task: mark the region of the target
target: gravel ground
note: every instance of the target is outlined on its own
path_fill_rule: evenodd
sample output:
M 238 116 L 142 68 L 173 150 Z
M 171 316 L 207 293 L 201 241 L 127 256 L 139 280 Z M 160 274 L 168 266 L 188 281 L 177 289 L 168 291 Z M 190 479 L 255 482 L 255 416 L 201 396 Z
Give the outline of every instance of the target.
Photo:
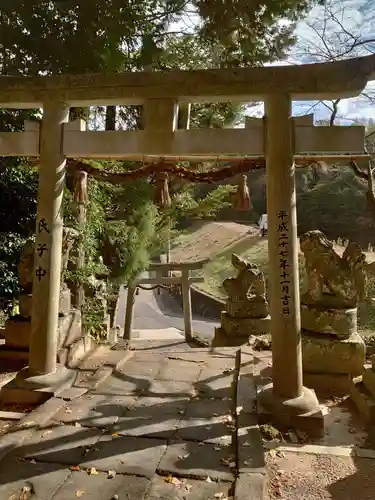
M 373 500 L 375 496 L 375 460 L 353 457 L 342 457 L 323 455 L 317 455 L 287 452 L 278 454 L 281 456 L 267 456 L 268 475 L 268 500 L 280 499 L 286 500 Z

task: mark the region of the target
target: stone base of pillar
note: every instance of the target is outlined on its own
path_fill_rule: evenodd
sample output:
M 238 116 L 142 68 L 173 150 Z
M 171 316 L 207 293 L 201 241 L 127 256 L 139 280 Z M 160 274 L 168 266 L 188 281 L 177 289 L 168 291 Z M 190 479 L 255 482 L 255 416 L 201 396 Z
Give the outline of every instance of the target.
M 316 437 L 320 437 L 324 435 L 324 417 L 314 390 L 303 387 L 303 393 L 299 398 L 289 399 L 282 398 L 274 394 L 272 383 L 261 388 L 258 393 L 257 398 L 257 403 L 258 415 L 260 423 L 270 423 L 275 425 L 279 430 L 295 428 L 304 431 L 310 435 Z
M 0 389 L 0 402 L 4 404 L 15 402 L 27 405 L 36 405 L 41 404 L 50 398 L 56 395 L 62 391 L 70 387 L 74 382 L 76 375 L 75 370 L 70 370 L 63 366 L 58 365 L 57 371 L 49 374 L 34 376 L 30 376 L 29 372 L 27 367 L 19 372 L 15 378 Z

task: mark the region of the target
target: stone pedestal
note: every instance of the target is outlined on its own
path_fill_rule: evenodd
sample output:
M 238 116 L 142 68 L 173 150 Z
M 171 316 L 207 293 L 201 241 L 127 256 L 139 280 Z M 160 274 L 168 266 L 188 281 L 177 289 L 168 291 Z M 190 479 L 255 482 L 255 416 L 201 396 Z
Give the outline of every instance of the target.
M 357 308 L 343 309 L 328 309 L 320 306 L 301 304 L 301 323 L 304 330 L 326 335 L 334 336 L 339 339 L 347 339 L 353 334 L 357 332 Z
M 226 310 L 221 313 L 221 327 L 215 329 L 214 345 L 231 346 L 243 345 L 248 342 L 250 336 L 262 335 L 270 332 L 270 317 L 268 313 L 268 305 L 265 300 L 253 301 L 235 301 L 227 300 L 225 308 Z
M 366 355 L 366 350 L 364 342 L 357 332 L 357 308 L 329 308 L 321 305 L 301 304 L 303 369 L 305 382 L 318 390 L 328 390 L 334 393 L 348 393 L 351 379 L 362 374 Z
M 57 360 L 62 364 L 68 366 L 72 366 L 87 353 L 90 348 L 90 343 L 82 335 L 81 312 L 76 310 L 72 310 L 68 313 L 58 319 L 57 344 Z M 5 340 L 5 345 L 0 348 L 0 358 L 8 357 L 28 358 L 29 352 L 31 333 L 31 321 L 18 316 L 7 320 L 5 327 L 2 331 L 2 336 Z
M 64 288 L 60 291 L 59 302 L 59 316 L 65 316 L 69 314 L 71 310 L 71 292 L 69 288 Z M 31 318 L 32 298 L 32 294 L 19 294 L 19 307 L 20 315 L 24 318 Z
M 302 337 L 303 366 L 304 372 L 322 374 L 335 374 L 348 375 L 355 377 L 362 374 L 365 361 L 365 357 L 366 351 L 364 341 L 357 333 L 353 333 L 349 338 L 342 340 L 325 336 L 320 336 L 305 332 L 303 332 Z
M 269 309 L 267 301 L 260 299 L 249 301 L 239 301 L 227 300 L 225 307 L 225 313 L 227 316 L 237 320 L 238 319 L 246 319 L 250 318 L 255 319 L 268 317 Z

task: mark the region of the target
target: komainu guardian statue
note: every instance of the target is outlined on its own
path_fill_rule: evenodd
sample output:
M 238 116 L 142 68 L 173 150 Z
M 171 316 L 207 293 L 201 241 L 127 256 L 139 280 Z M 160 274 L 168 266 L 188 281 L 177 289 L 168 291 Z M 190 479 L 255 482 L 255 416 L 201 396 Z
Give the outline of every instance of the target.
M 224 280 L 223 287 L 227 294 L 227 298 L 225 306 L 225 311 L 222 311 L 221 320 L 221 326 L 215 330 L 215 334 L 214 345 L 240 345 L 247 342 L 250 337 L 269 332 L 269 324 L 270 320 L 268 303 L 266 296 L 266 288 L 264 274 L 258 266 L 247 261 L 236 254 L 232 254 L 232 265 L 237 272 L 237 276 Z
M 237 271 L 237 277 L 226 279 L 223 283 L 223 288 L 227 293 L 230 301 L 243 302 L 266 302 L 266 292 L 264 275 L 257 265 L 249 263 L 244 259 L 235 254 L 232 254 L 231 264 Z
M 305 291 L 301 298 L 302 349 L 304 377 L 309 377 L 309 384 L 320 383 L 327 377 L 325 384 L 333 390 L 335 384 L 342 388 L 350 378 L 361 375 L 365 361 L 366 348 L 362 338 L 358 333 L 358 304 L 364 300 L 367 268 L 366 257 L 359 246 L 354 242 L 349 243 L 341 255 L 335 250 L 333 243 L 320 231 L 315 230 L 304 233 L 300 238 L 300 247 L 304 255 L 306 276 Z
M 331 241 L 330 242 L 321 231 L 316 230 L 307 232 L 300 237 L 300 247 L 304 255 L 307 282 L 306 283 L 306 292 L 301 299 L 304 304 L 318 305 L 336 308 L 352 308 L 357 307 L 358 303 L 364 300 L 365 295 L 366 269 L 366 257 L 359 246 L 352 242 L 348 244 L 342 256 L 336 252 Z

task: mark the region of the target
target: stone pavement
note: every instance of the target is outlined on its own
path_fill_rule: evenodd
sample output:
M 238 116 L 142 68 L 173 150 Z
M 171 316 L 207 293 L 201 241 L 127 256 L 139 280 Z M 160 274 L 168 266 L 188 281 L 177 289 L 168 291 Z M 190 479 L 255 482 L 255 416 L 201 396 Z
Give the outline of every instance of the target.
M 74 386 L 48 401 L 21 421 L 0 438 L 0 500 L 67 500 L 75 498 L 109 500 L 199 500 L 263 498 L 265 479 L 264 461 L 256 423 L 252 416 L 253 395 L 248 389 L 241 395 L 238 390 L 251 375 L 251 353 L 243 353 L 243 365 L 240 371 L 240 352 L 234 348 L 207 349 L 190 347 L 180 338 L 154 341 L 138 339 L 130 352 L 118 345 L 115 349 L 103 348 L 80 366 Z

